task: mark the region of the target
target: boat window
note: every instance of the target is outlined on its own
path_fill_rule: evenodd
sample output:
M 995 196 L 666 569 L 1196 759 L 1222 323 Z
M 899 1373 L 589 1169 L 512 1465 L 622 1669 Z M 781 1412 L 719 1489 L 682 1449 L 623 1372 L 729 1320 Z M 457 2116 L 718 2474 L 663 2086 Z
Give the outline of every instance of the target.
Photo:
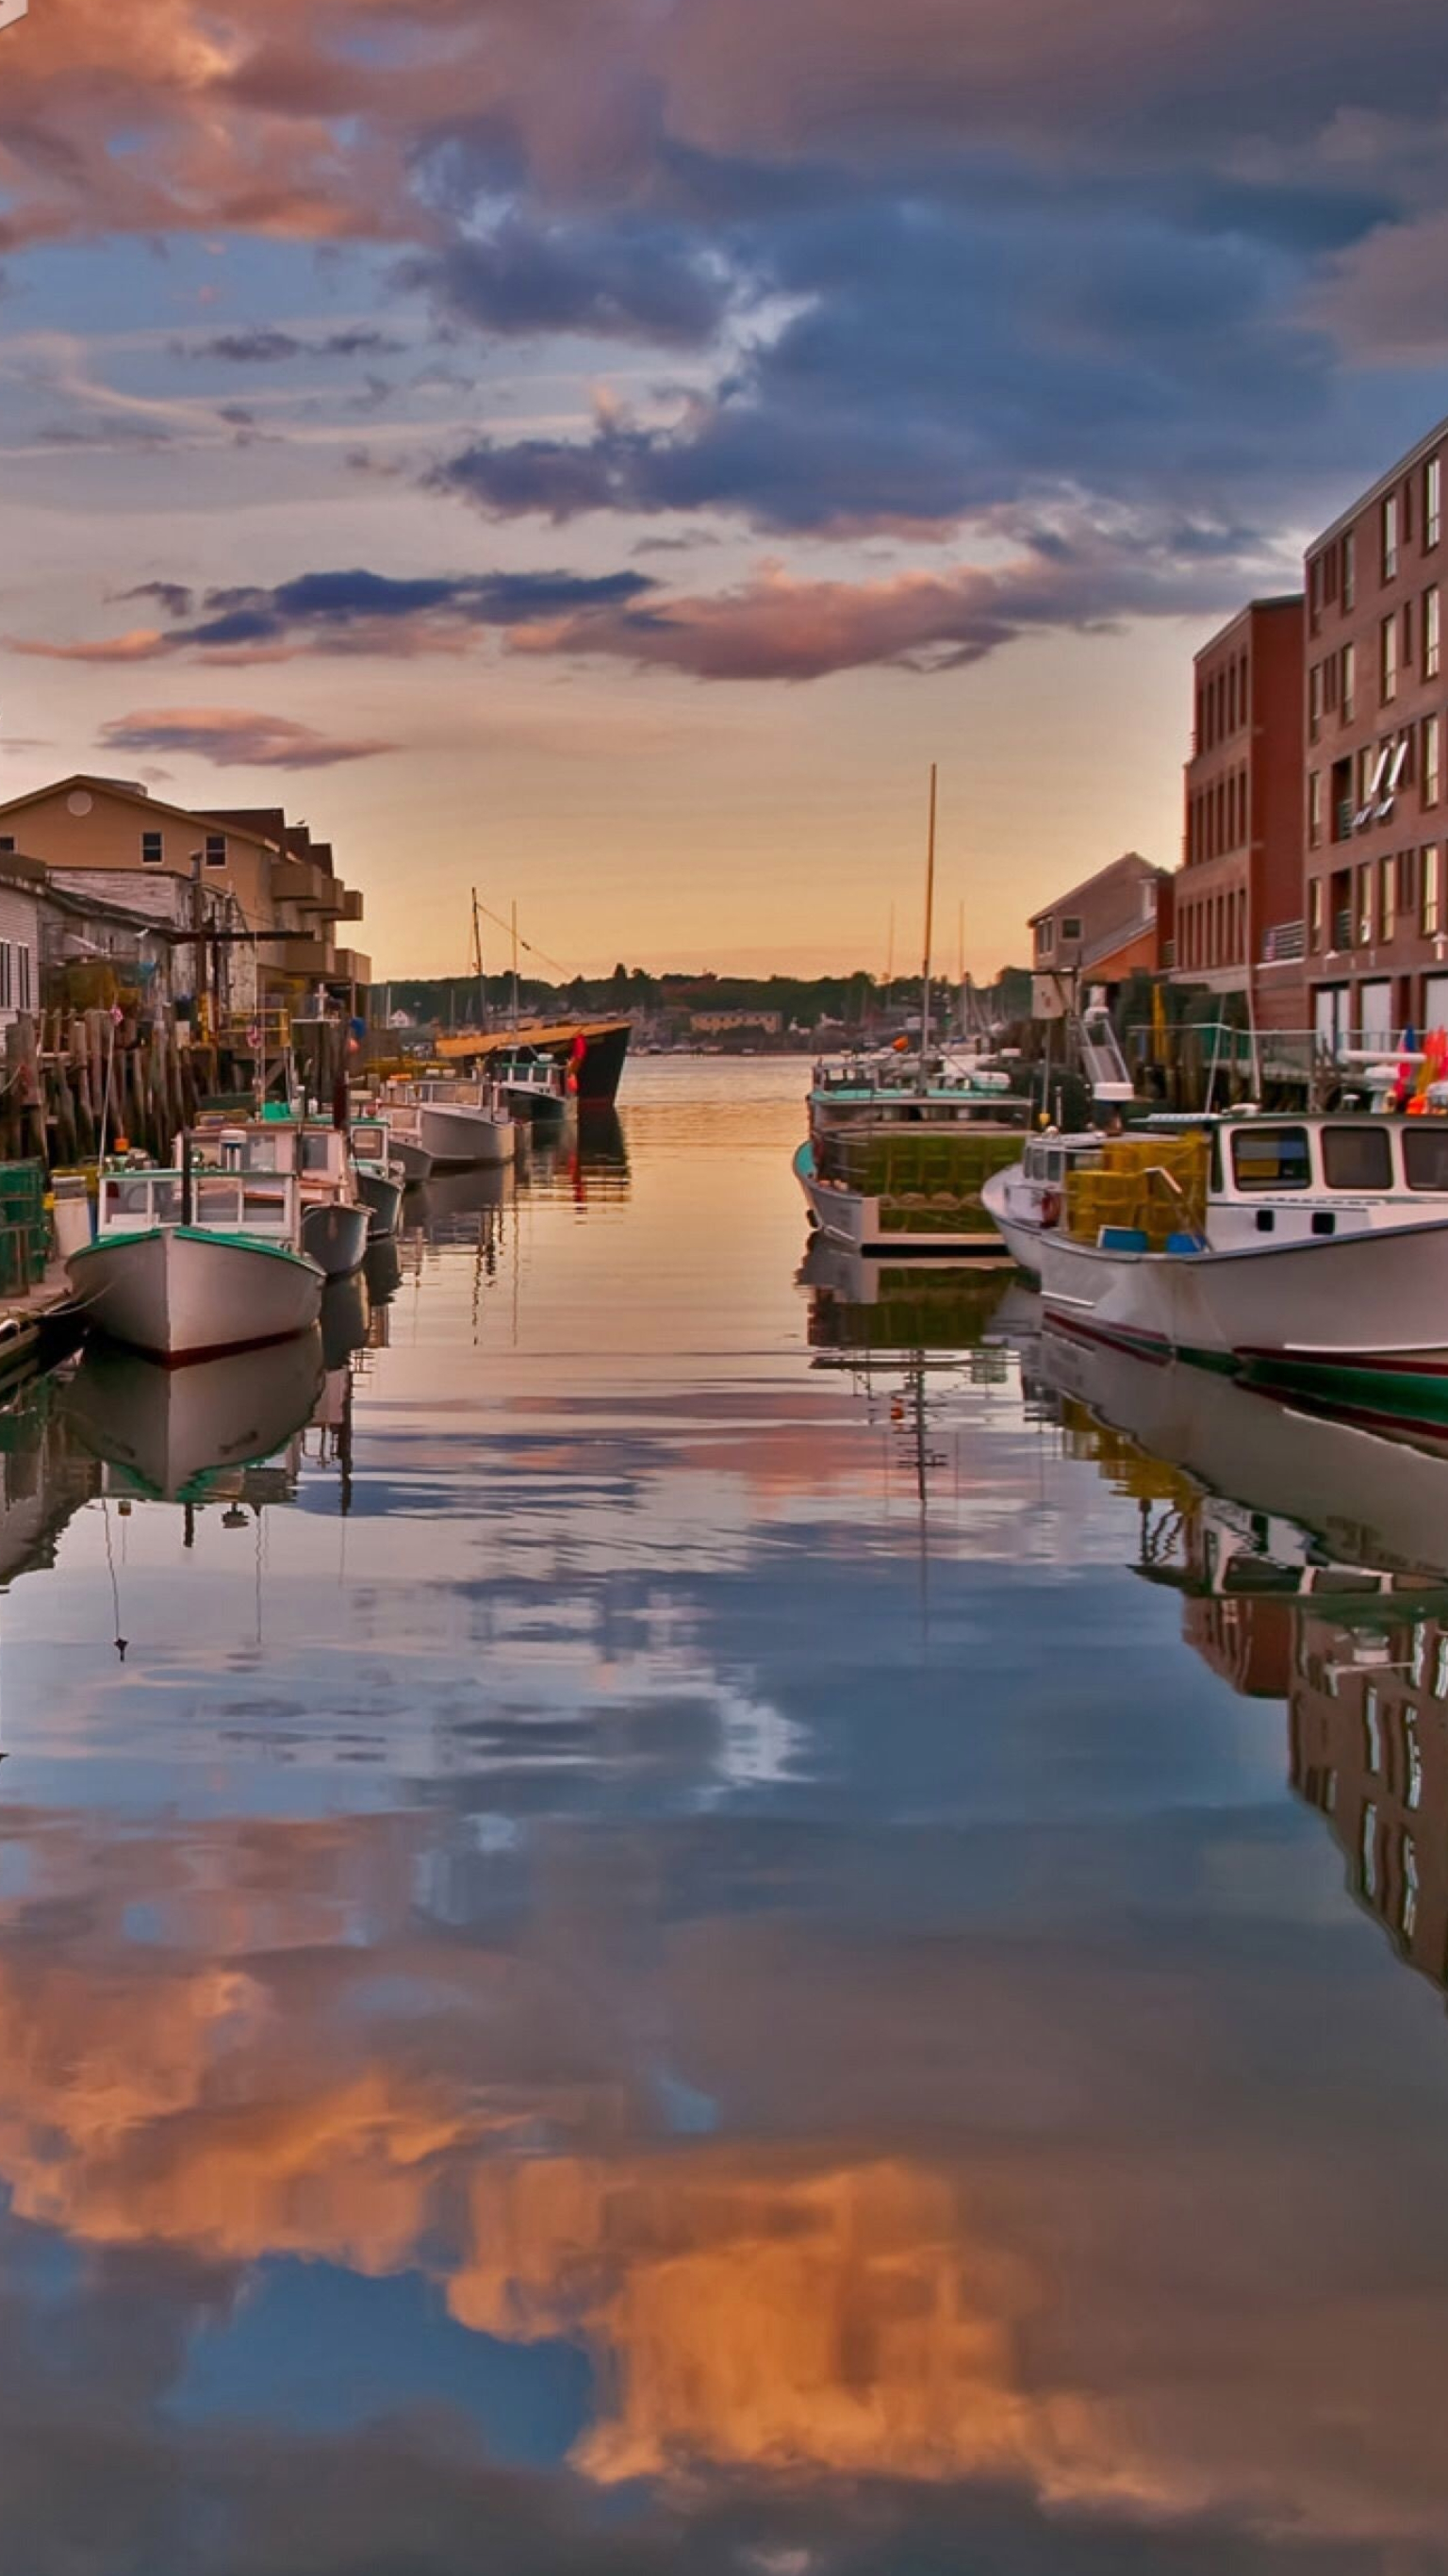
M 1324 1179 L 1328 1188 L 1350 1191 L 1375 1191 L 1391 1189 L 1393 1182 L 1391 1140 L 1388 1130 L 1365 1119 L 1356 1123 L 1323 1128 L 1321 1137 Z
M 1232 1134 L 1232 1158 L 1234 1179 L 1238 1190 L 1275 1189 L 1305 1189 L 1311 1186 L 1312 1175 L 1309 1136 L 1306 1127 L 1271 1127 L 1254 1125 Z
M 1404 1126 L 1402 1133 L 1405 1174 L 1409 1189 L 1448 1193 L 1448 1123 L 1428 1118 L 1414 1120 Z

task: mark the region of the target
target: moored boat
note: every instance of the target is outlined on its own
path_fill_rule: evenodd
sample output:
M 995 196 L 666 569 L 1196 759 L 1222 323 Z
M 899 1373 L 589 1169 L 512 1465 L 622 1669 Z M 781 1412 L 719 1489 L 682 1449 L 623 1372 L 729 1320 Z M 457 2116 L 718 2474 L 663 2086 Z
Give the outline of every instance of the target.
M 433 1166 L 504 1165 L 515 1158 L 517 1135 L 516 1124 L 489 1081 L 426 1077 L 387 1084 L 380 1104 L 388 1116 L 394 1108 L 416 1113 L 416 1139 Z
M 404 1194 L 405 1176 L 394 1158 L 386 1122 L 379 1118 L 354 1118 L 351 1128 L 351 1152 L 357 1191 L 368 1212 L 367 1240 L 372 1243 L 395 1233 Z
M 1174 1354 L 1378 1414 L 1448 1419 L 1448 1122 L 1432 1118 L 1245 1116 L 1198 1124 L 1150 1123 L 1130 1136 L 1034 1139 L 1016 1165 L 990 1179 L 982 1194 L 1015 1260 L 1039 1278 L 1045 1316 L 1086 1336 L 1162 1356 Z
M 69 1284 L 92 1324 L 110 1338 L 171 1361 L 193 1360 L 289 1338 L 318 1322 L 324 1272 L 296 1247 L 301 1213 L 295 1172 L 252 1175 L 167 1168 L 125 1168 L 100 1174 L 96 1236 L 67 1261 Z

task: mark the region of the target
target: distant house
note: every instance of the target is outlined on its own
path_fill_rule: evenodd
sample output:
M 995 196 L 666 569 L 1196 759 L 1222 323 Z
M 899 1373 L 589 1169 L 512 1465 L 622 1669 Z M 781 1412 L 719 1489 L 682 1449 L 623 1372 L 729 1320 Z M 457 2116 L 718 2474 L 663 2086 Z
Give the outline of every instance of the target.
M 691 1013 L 689 1025 L 692 1034 L 698 1036 L 722 1036 L 746 1031 L 774 1036 L 783 1032 L 783 1013 L 778 1010 L 735 1008 Z
M 1054 1019 L 1076 1006 L 1089 988 L 1104 987 L 1109 995 L 1133 972 L 1159 973 L 1167 961 L 1172 925 L 1173 876 L 1135 852 L 1128 852 L 1030 917 L 1033 946 L 1033 1017 Z

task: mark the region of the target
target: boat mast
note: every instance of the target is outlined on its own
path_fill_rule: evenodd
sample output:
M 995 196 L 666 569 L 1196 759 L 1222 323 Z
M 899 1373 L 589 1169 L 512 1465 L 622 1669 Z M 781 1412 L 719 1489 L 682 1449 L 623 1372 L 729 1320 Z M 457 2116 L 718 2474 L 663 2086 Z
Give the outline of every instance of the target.
M 515 897 L 511 903 L 512 975 L 511 1002 L 511 1022 L 513 1033 L 517 1032 L 519 1021 L 519 993 L 517 903 Z
M 478 985 L 480 1031 L 486 1031 L 488 1018 L 486 988 L 483 966 L 478 895 L 475 886 L 471 891 L 473 946 L 473 957 Z
M 937 765 L 932 763 L 930 769 L 928 834 L 923 959 L 919 1087 L 923 1093 L 927 1085 L 926 1060 L 930 1044 L 931 994 L 930 990 L 935 870 L 937 790 Z

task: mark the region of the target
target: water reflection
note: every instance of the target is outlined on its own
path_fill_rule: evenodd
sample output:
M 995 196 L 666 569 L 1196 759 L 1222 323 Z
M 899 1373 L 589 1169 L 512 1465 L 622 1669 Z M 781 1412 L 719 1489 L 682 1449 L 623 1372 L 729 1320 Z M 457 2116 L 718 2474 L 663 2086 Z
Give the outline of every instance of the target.
M 0 2455 L 2 2576 L 87 2568 L 175 2576 L 472 2576 L 682 2576 L 976 2576 L 1425 2576 L 1448 2518 L 1436 2399 L 1448 2266 L 1440 2204 L 1448 2061 L 1434 2001 L 1343 1903 L 1328 1839 L 1284 1781 L 1283 1726 L 1180 1638 L 1183 1613 L 1228 1602 L 1249 1556 L 1315 1585 L 1287 1606 L 1353 1641 L 1423 1622 L 1429 1698 L 1437 1631 L 1386 1482 L 1253 1502 L 1042 1379 L 1019 1298 L 927 1338 L 912 1288 L 880 1340 L 881 1297 L 798 1273 L 797 1077 L 663 1065 L 640 1069 L 626 1193 L 587 1205 L 540 1174 L 401 1242 L 402 1287 L 283 1450 L 283 1488 L 245 1523 L 142 1500 L 122 1520 L 56 1391 L 13 1430 L 46 1492 L 0 1614 Z M 1370 1530 L 1371 1620 L 1316 1579 L 1349 1510 Z M 1209 1558 L 1189 1528 L 1201 1503 L 1238 1514 L 1250 1546 Z M 723 1103 L 682 1091 L 683 1076 L 742 1086 Z M 131 1643 L 116 1663 L 113 1581 Z
M 1393 1437 L 1302 1412 L 1244 1387 L 1046 1333 L 1041 1345 L 1042 1384 L 1056 1395 L 1063 1432 L 1141 1504 L 1140 1571 L 1183 1592 L 1182 1637 L 1238 1693 L 1285 1703 L 1291 1787 L 1326 1819 L 1344 1860 L 1348 1889 L 1384 1928 L 1400 1957 L 1448 1990 L 1448 1456 L 1415 1433 Z

